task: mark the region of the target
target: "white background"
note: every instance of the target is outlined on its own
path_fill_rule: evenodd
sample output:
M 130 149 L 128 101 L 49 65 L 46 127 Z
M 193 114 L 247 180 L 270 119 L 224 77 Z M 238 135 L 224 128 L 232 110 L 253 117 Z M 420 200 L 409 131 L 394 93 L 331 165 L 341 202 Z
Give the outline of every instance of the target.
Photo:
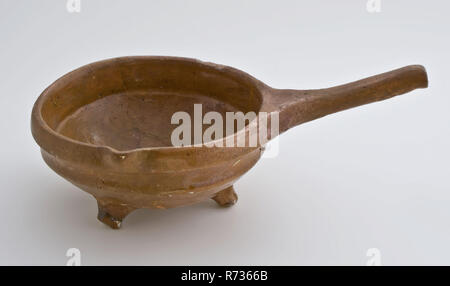
M 450 264 L 450 184 L 449 180 L 450 140 L 449 50 L 450 6 L 447 1 L 382 0 L 381 13 L 367 13 L 365 0 L 327 1 L 209 1 L 139 1 L 81 0 L 81 13 L 68 13 L 65 1 L 58 0 L 34 1 L 0 0 L 1 158 L 1 191 L 0 264 L 41 265 L 66 265 L 66 249 L 73 247 L 80 249 L 82 265 L 235 265 L 366 265 L 368 248 L 379 248 L 383 265 L 411 265 Z M 46 166 L 31 135 L 29 123 L 32 106 L 39 94 L 58 77 L 82 65 L 102 59 L 127 55 L 163 55 L 191 57 L 238 67 L 273 87 L 302 89 L 327 87 L 348 82 L 410 64 L 422 64 L 428 69 L 430 87 L 382 102 L 335 114 L 290 130 L 281 137 L 279 155 L 272 159 L 263 159 L 235 185 L 239 198 L 237 205 L 228 209 L 218 208 L 212 200 L 189 207 L 161 211 L 139 210 L 128 216 L 121 230 L 113 231 L 96 220 L 96 201 L 57 175 Z

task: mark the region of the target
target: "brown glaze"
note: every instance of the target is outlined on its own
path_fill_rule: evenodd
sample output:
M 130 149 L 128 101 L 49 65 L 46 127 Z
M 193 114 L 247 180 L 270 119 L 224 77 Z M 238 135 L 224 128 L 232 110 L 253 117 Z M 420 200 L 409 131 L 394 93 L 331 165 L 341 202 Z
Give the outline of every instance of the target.
M 124 217 L 133 210 L 140 208 L 153 208 L 162 209 L 186 205 L 212 198 L 219 204 L 224 206 L 233 204 L 238 200 L 232 184 L 257 162 L 262 152 L 262 146 L 229 148 L 197 146 L 175 147 L 171 145 L 170 136 L 176 125 L 172 125 L 170 120 L 173 112 L 184 111 L 192 115 L 195 102 L 203 104 L 203 114 L 209 111 L 216 111 L 222 114 L 229 111 L 280 112 L 280 133 L 300 124 L 342 110 L 392 97 L 419 88 L 427 87 L 427 76 L 423 66 L 410 66 L 342 86 L 315 90 L 287 90 L 271 88 L 247 74 L 233 68 L 186 58 L 164 57 L 125 57 L 96 62 L 80 68 L 60 78 L 44 91 L 34 105 L 31 122 L 32 133 L 41 150 L 45 162 L 56 172 L 97 199 L 99 208 L 98 219 L 113 228 L 119 228 Z

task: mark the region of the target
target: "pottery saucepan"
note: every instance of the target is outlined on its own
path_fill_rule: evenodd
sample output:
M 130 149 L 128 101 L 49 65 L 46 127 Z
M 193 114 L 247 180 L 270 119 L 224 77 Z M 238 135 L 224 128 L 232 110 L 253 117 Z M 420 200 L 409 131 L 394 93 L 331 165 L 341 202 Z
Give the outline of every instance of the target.
M 237 147 L 203 146 L 173 146 L 170 136 L 176 127 L 171 121 L 173 114 L 182 111 L 193 116 L 194 104 L 202 104 L 202 114 L 213 111 L 224 115 L 228 112 L 247 112 L 278 114 L 279 134 L 295 126 L 342 110 L 385 99 L 419 88 L 426 88 L 428 83 L 426 71 L 422 66 L 412 65 L 348 84 L 330 88 L 311 90 L 292 90 L 272 88 L 240 70 L 225 66 L 186 58 L 168 57 L 137 56 L 111 59 L 93 63 L 74 70 L 54 82 L 40 95 L 33 108 L 31 122 L 32 133 L 41 150 L 45 162 L 57 173 L 83 190 L 93 195 L 98 201 L 98 219 L 113 228 L 119 228 L 124 217 L 137 208 L 152 208 L 163 209 L 192 204 L 210 198 L 225 206 L 233 204 L 238 200 L 232 185 L 258 161 L 264 149 L 263 145 Z M 268 131 L 269 137 L 275 136 Z

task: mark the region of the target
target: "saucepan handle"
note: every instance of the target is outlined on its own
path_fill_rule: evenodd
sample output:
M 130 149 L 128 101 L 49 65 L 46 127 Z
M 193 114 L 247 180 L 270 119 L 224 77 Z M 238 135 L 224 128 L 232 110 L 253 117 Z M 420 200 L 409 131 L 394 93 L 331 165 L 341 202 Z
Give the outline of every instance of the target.
M 269 93 L 268 100 L 270 108 L 279 112 L 280 133 L 288 129 L 297 125 L 337 112 L 347 109 L 366 104 L 387 99 L 398 95 L 403 94 L 418 88 L 425 88 L 429 85 L 426 71 L 424 67 L 419 65 L 411 65 L 402 68 L 343 85 L 324 89 L 310 90 L 300 90 L 272 89 Z

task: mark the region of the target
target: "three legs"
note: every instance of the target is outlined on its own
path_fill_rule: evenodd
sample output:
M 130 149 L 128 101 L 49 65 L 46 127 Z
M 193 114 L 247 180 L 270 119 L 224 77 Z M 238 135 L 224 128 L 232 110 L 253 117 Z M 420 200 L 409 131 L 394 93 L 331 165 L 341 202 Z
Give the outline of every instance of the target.
M 136 209 L 120 202 L 102 198 L 97 198 L 98 206 L 98 220 L 114 229 L 118 229 L 121 227 L 122 221 L 128 214 Z M 216 201 L 220 206 L 227 207 L 235 204 L 238 199 L 237 195 L 234 190 L 233 186 L 231 186 L 215 194 L 212 199 Z

